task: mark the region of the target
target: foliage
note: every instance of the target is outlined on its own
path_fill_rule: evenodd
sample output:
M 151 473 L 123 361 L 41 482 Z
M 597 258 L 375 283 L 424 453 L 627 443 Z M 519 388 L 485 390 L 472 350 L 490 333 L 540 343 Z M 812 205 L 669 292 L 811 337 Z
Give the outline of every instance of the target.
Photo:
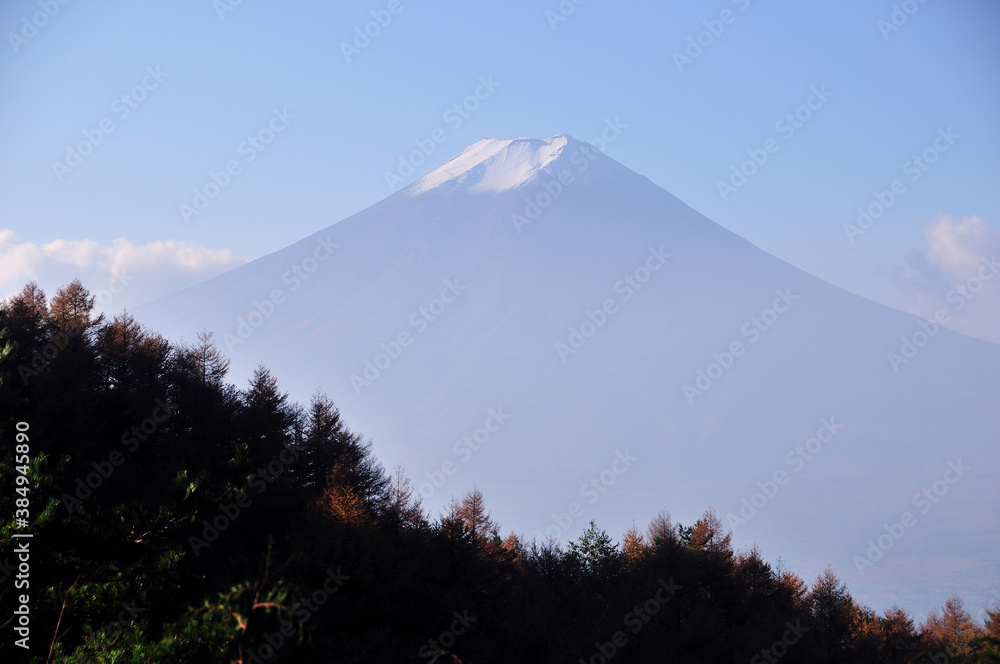
M 619 545 L 593 521 L 565 551 L 555 542 L 529 541 L 512 532 L 503 539 L 481 491 L 475 487 L 435 520 L 428 516 L 401 467 L 388 476 L 372 452 L 372 442 L 347 427 L 334 403 L 318 392 L 306 408 L 290 402 L 268 370 L 261 365 L 243 390 L 227 382 L 229 364 L 206 332 L 192 345 L 171 343 L 123 313 L 109 321 L 93 314 L 93 297 L 76 281 L 50 299 L 33 283 L 0 307 L 0 476 L 7 487 L 22 470 L 30 490 L 30 521 L 25 527 L 7 520 L 0 527 L 4 556 L 9 556 L 16 531 L 31 531 L 31 662 L 202 662 L 505 662 L 600 661 L 612 642 L 619 662 L 674 661 L 749 662 L 798 629 L 781 662 L 901 663 L 915 661 L 1000 661 L 1000 607 L 992 607 L 984 626 L 975 623 L 956 596 L 917 629 L 905 611 L 894 606 L 882 616 L 858 604 L 830 569 L 809 587 L 798 575 L 763 560 L 759 551 L 733 552 L 729 533 L 711 509 L 692 525 L 674 524 L 666 510 L 655 516 L 644 534 L 633 525 Z M 28 423 L 30 462 L 15 468 L 14 433 L 16 422 Z M 11 605 L 11 558 L 1 559 L 5 608 Z M 24 654 L 7 639 L 0 646 L 2 662 Z M 13 516 L 15 495 L 8 491 L 0 496 L 1 513 Z

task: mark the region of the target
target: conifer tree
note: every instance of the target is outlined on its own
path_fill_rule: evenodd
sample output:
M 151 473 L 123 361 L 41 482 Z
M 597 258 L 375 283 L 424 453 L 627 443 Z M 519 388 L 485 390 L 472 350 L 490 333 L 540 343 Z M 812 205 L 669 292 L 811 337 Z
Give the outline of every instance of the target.
M 587 528 L 576 542 L 569 542 L 569 554 L 576 562 L 585 575 L 600 581 L 607 581 L 617 574 L 620 562 L 618 549 L 607 533 L 598 527 L 595 521 L 591 520 Z
M 852 632 L 858 610 L 850 594 L 831 568 L 827 568 L 815 581 L 809 595 L 813 621 L 823 662 L 834 662 L 845 661 L 851 646 Z
M 634 524 L 626 533 L 622 542 L 622 559 L 626 566 L 633 568 L 637 566 L 643 559 L 647 553 L 647 546 L 643 536 L 636 528 Z
M 398 534 L 402 531 L 419 530 L 425 529 L 428 525 L 426 517 L 421 506 L 421 499 L 415 493 L 410 480 L 406 476 L 402 466 L 397 466 L 387 485 L 384 511 L 384 515 L 393 534 Z

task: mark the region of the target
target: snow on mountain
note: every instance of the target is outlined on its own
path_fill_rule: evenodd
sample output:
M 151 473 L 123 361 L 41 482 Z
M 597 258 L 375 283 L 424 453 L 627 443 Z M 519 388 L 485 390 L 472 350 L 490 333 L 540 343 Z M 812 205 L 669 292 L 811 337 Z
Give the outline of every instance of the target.
M 1000 347 L 960 335 L 845 292 L 770 255 L 710 221 L 656 185 L 580 141 L 561 135 L 550 139 L 482 140 L 400 192 L 299 242 L 190 289 L 138 309 L 136 317 L 176 339 L 207 327 L 233 361 L 232 378 L 242 382 L 261 361 L 299 401 L 320 388 L 333 398 L 352 427 L 372 437 L 384 464 L 402 463 L 434 514 L 477 484 L 502 525 L 526 535 L 575 540 L 591 518 L 618 538 L 633 521 L 642 526 L 663 506 L 688 525 L 709 505 L 734 529 L 736 546 L 758 545 L 771 560 L 779 556 L 809 580 L 830 563 L 858 598 L 881 610 L 896 602 L 921 614 L 957 590 L 975 610 L 990 598 L 990 564 L 997 556 L 1000 418 Z

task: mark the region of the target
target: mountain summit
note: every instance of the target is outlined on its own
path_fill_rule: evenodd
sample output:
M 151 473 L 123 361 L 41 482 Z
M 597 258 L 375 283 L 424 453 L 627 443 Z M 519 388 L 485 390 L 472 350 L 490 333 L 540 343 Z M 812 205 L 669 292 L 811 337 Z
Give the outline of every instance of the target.
M 530 538 L 576 539 L 591 518 L 613 532 L 667 507 L 680 522 L 693 523 L 710 504 L 733 532 L 736 546 L 760 545 L 764 556 L 784 555 L 790 568 L 811 579 L 830 563 L 860 599 L 881 610 L 896 602 L 920 611 L 941 605 L 949 591 L 959 591 L 974 607 L 985 604 L 999 515 L 983 506 L 1000 504 L 997 439 L 1000 428 L 1000 348 L 943 329 L 845 292 L 760 250 L 704 217 L 661 188 L 587 145 L 564 135 L 547 139 L 482 140 L 400 192 L 297 243 L 136 312 L 138 318 L 177 338 L 211 328 L 222 351 L 231 356 L 234 380 L 243 380 L 261 361 L 302 400 L 318 388 L 326 392 L 359 430 L 373 437 L 382 460 L 403 464 L 433 513 L 475 485 L 485 494 L 496 518 Z M 906 356 L 903 364 L 889 362 L 890 352 Z
M 545 173 L 555 177 L 562 170 L 572 169 L 588 180 L 596 177 L 594 172 L 603 170 L 605 175 L 619 165 L 591 145 L 563 134 L 544 140 L 522 138 L 502 140 L 498 139 L 485 139 L 468 147 L 457 156 L 424 176 L 407 189 L 411 195 L 423 193 L 439 187 L 461 187 L 472 193 L 498 193 L 518 188 L 528 184 Z M 589 169 L 590 175 L 584 175 Z

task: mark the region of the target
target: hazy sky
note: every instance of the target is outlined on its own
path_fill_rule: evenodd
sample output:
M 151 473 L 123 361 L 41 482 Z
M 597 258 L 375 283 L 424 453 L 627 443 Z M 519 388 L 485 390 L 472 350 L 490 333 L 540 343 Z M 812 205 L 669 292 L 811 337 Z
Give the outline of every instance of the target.
M 965 283 L 980 259 L 1000 252 L 1000 75 L 1000 5 L 995 0 L 819 3 L 716 0 L 712 2 L 434 2 L 280 3 L 262 0 L 137 3 L 10 0 L 0 10 L 6 45 L 0 48 L 0 229 L 0 296 L 36 277 L 48 289 L 79 274 L 94 291 L 124 291 L 104 300 L 114 309 L 162 294 L 280 248 L 388 196 L 387 171 L 409 183 L 482 137 L 545 137 L 565 132 L 586 141 L 598 138 L 609 122 L 624 127 L 605 152 L 767 251 L 854 292 L 929 316 L 955 284 Z M 991 294 L 970 305 L 958 328 L 1000 342 L 996 283 Z M 857 207 L 888 208 L 851 242 L 843 226 L 858 219 Z M 745 164 L 751 176 L 731 182 L 732 169 L 755 155 L 762 164 Z M 419 140 L 431 155 L 410 160 Z M 423 161 L 407 177 L 401 162 Z M 126 270 L 117 284 L 111 269 Z M 215 197 L 199 201 L 195 189 Z

